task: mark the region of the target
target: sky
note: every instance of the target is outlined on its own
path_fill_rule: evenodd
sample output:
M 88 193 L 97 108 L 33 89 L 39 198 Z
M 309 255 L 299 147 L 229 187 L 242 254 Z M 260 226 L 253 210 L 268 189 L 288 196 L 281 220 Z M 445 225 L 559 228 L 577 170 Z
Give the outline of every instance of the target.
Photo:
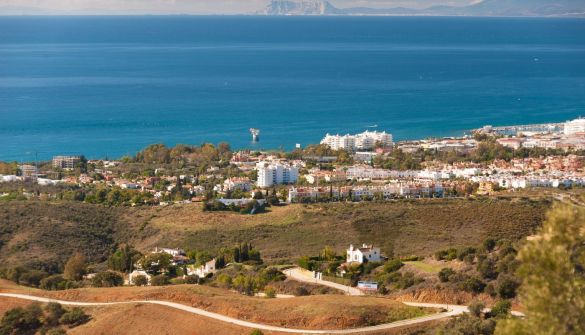
M 44 13 L 81 14 L 176 14 L 242 14 L 253 13 L 264 8 L 271 0 L 0 0 L 0 14 L 26 13 L 35 13 L 36 11 Z M 464 6 L 479 1 L 477 0 L 328 0 L 334 5 L 341 8 L 354 7 L 389 8 L 395 7 L 424 8 L 435 5 L 441 5 Z

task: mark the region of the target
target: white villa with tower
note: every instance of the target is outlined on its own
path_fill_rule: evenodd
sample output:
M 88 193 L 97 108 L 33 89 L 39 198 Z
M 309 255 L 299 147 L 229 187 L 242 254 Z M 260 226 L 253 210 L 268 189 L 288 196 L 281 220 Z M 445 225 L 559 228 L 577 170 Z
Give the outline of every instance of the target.
M 371 262 L 378 262 L 382 261 L 381 251 L 379 247 L 375 247 L 372 245 L 368 245 L 364 244 L 360 247 L 355 247 L 352 245 L 347 249 L 347 253 L 346 262 L 349 263 L 360 263 Z

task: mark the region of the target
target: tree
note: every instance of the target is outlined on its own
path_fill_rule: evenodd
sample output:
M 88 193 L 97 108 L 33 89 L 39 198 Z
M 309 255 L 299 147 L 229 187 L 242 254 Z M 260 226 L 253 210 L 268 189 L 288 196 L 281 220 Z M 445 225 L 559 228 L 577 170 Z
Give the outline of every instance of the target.
M 171 257 L 169 254 L 162 252 L 156 253 L 149 254 L 143 257 L 139 262 L 142 268 L 148 273 L 152 275 L 157 275 L 169 268 L 171 261 Z
M 68 280 L 72 280 L 77 281 L 82 279 L 86 269 L 86 260 L 85 256 L 80 253 L 75 253 L 67 262 L 64 267 L 63 277 Z
M 336 256 L 336 252 L 335 249 L 329 246 L 325 246 L 321 253 L 321 258 L 326 261 L 330 261 L 334 260 Z
M 522 319 L 511 319 L 498 323 L 496 334 L 501 335 L 512 334 L 516 335 L 567 334 L 585 334 L 585 209 L 563 204 L 555 206 L 549 213 L 537 238 L 527 242 L 520 251 L 518 256 L 521 263 L 518 273 L 523 282 L 520 291 L 520 300 L 526 308 L 526 317 Z
M 125 244 L 120 247 L 117 251 L 108 258 L 108 268 L 115 271 L 124 272 L 128 273 L 132 272 L 134 268 L 134 264 L 142 257 L 141 253 L 134 249 L 132 246 Z
M 96 274 L 93 278 L 91 283 L 95 287 L 111 287 L 122 286 L 124 282 L 123 277 L 119 274 L 115 272 L 111 271 L 107 271 Z
M 41 327 L 42 324 L 40 318 L 42 315 L 42 310 L 38 304 L 33 304 L 24 308 L 18 307 L 7 311 L 1 321 L 0 326 L 0 334 L 34 334 L 37 329 Z

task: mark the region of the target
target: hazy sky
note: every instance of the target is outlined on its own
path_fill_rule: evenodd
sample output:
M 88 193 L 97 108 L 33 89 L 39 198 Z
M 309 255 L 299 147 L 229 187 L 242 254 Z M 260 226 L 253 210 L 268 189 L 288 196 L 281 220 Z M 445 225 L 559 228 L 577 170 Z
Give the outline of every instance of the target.
M 0 15 L 3 8 L 32 8 L 50 12 L 59 12 L 97 14 L 106 12 L 113 13 L 154 13 L 222 14 L 252 13 L 262 8 L 268 4 L 270 0 L 0 0 Z M 329 0 L 333 5 L 340 7 L 354 7 L 359 6 L 381 8 L 387 8 L 400 6 L 414 8 L 423 8 L 435 5 L 464 5 L 480 1 L 476 0 Z

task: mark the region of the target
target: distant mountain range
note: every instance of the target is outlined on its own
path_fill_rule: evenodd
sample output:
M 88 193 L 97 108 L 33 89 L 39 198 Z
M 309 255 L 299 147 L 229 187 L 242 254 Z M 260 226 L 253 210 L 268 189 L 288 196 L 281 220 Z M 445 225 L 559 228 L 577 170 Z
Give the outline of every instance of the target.
M 272 0 L 270 4 L 258 14 L 273 15 L 417 15 L 440 16 L 577 16 L 581 17 L 585 16 L 585 0 L 485 0 L 479 3 L 463 7 L 441 6 L 436 6 L 424 9 L 414 9 L 401 7 L 384 9 L 363 7 L 345 8 L 337 8 L 326 0 Z

